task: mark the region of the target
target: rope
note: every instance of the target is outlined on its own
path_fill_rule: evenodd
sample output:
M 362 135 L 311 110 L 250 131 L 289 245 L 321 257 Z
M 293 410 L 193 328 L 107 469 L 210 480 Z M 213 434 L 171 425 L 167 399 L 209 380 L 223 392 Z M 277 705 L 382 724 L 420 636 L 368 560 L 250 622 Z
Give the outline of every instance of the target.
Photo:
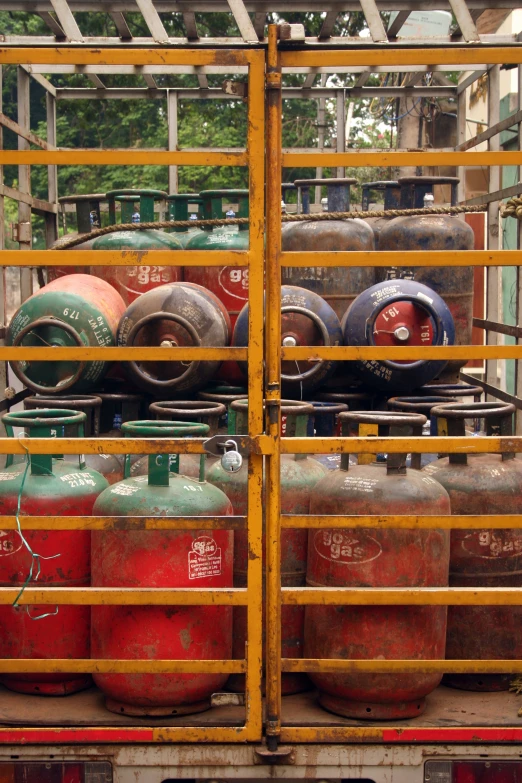
M 310 214 L 286 214 L 281 216 L 282 222 L 332 221 L 350 219 L 360 219 L 378 217 L 387 217 L 391 218 L 405 216 L 442 215 L 452 215 L 477 212 L 484 212 L 487 208 L 487 204 L 482 205 L 438 207 L 410 209 L 373 210 L 346 212 L 329 212 Z M 148 222 L 125 224 L 117 224 L 94 230 L 63 242 L 55 250 L 63 250 L 71 248 L 90 240 L 115 232 L 153 230 L 164 228 L 190 228 L 194 227 L 211 228 L 226 225 L 245 225 L 249 223 L 249 217 L 231 218 L 173 221 Z
M 513 217 L 519 220 L 522 220 L 522 196 L 511 197 L 505 204 L 500 204 L 500 213 L 502 218 Z

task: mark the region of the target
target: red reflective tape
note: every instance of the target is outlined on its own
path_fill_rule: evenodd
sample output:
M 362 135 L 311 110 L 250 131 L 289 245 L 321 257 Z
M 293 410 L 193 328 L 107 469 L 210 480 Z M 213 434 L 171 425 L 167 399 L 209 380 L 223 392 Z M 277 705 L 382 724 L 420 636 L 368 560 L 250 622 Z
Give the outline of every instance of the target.
M 48 728 L 42 729 L 35 728 L 27 729 L 6 729 L 0 728 L 0 744 L 42 744 L 112 742 L 152 742 L 154 729 L 150 728 L 132 728 L 123 727 L 119 728 L 72 728 L 62 729 L 58 728 L 52 729 Z
M 382 738 L 384 742 L 465 742 L 469 743 L 486 742 L 522 742 L 522 727 L 496 728 L 475 727 L 465 728 L 420 728 L 412 728 L 382 729 Z

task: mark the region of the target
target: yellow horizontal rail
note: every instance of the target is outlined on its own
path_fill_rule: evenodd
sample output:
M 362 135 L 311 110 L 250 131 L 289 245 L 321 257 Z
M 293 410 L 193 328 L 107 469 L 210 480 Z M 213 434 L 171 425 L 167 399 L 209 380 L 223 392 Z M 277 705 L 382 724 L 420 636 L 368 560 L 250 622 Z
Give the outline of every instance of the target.
M 180 151 L 172 151 L 152 149 L 58 149 L 56 150 L 6 150 L 0 151 L 0 165 L 146 165 L 222 166 L 248 166 L 248 154 L 244 152 Z
M 505 529 L 522 528 L 522 515 L 432 515 L 345 515 L 341 516 L 313 515 L 281 515 L 281 527 L 285 529 L 308 529 L 323 528 L 358 529 L 363 528 L 386 529 L 489 529 Z M 0 516 L 0 528 L 5 527 Z
M 223 674 L 242 673 L 246 672 L 246 660 L 151 660 L 129 660 L 81 659 L 0 659 L 0 670 L 2 674 L 11 673 L 124 673 L 202 673 Z
M 181 361 L 223 361 L 227 360 L 240 361 L 247 361 L 248 349 L 237 347 L 138 347 L 52 347 L 9 347 L 1 346 L 0 351 L 0 361 L 142 361 L 164 361 L 168 362 Z
M 339 437 L 327 438 L 281 438 L 280 443 L 280 449 L 282 454 L 292 454 L 297 453 L 311 454 L 350 453 L 354 454 L 397 453 L 503 453 L 522 453 L 522 437 L 493 437 L 426 437 L 366 438 L 343 438 Z M 0 439 L 0 449 L 2 443 Z
M 33 530 L 208 530 L 224 529 L 231 530 L 244 530 L 246 526 L 246 516 L 207 517 L 145 517 L 131 516 L 127 517 L 65 516 L 20 516 L 20 526 L 24 531 Z M 17 521 L 15 516 L 0 516 L 0 530 L 18 529 Z
M 439 151 L 430 150 L 422 152 L 414 152 L 374 151 L 368 152 L 358 149 L 351 152 L 338 153 L 330 152 L 290 152 L 282 154 L 282 166 L 288 168 L 342 166 L 360 167 L 413 166 L 491 166 L 522 165 L 522 151 L 487 151 L 483 152 Z M 45 155 L 56 154 L 41 151 L 33 153 Z
M 448 659 L 418 660 L 386 660 L 320 659 L 291 659 L 283 658 L 281 662 L 283 672 L 302 672 L 313 673 L 326 672 L 333 673 L 337 672 L 384 673 L 488 673 L 504 673 L 508 674 L 522 672 L 522 660 L 452 660 Z
M 48 266 L 55 265 L 76 267 L 80 265 L 91 266 L 136 266 L 151 265 L 174 266 L 223 266 L 242 267 L 247 266 L 251 258 L 248 251 L 209 251 L 163 250 L 140 251 L 92 250 L 82 250 L 82 257 L 62 250 L 0 250 L 0 265 L 25 267 Z
M 192 606 L 218 605 L 223 606 L 244 606 L 248 604 L 246 588 L 195 588 L 191 589 L 171 588 L 156 588 L 76 587 L 39 587 L 27 586 L 19 598 L 17 603 L 27 605 L 104 605 L 175 606 L 179 605 Z M 21 585 L 17 587 L 0 587 L 0 605 L 13 604 L 20 592 Z
M 517 266 L 522 264 L 520 251 L 510 250 L 484 251 L 480 250 L 460 251 L 392 251 L 380 250 L 367 252 L 361 251 L 346 252 L 324 251 L 282 252 L 280 258 L 282 267 L 335 267 L 339 266 L 348 267 L 370 266 L 381 267 L 439 266 L 443 267 L 464 266 Z M 14 255 L 19 251 L 11 251 Z M 0 262 L 2 257 L 0 253 Z
M 354 605 L 365 606 L 416 605 L 447 606 L 451 605 L 468 606 L 522 606 L 522 588 L 430 587 L 419 588 L 415 587 L 394 588 L 314 587 L 282 587 L 281 592 L 283 605 Z
M 200 454 L 205 453 L 203 447 L 205 439 L 187 439 L 149 438 L 145 439 L 133 438 L 58 438 L 0 438 L 0 454 L 27 454 L 27 452 L 37 454 L 133 454 L 180 453 Z M 272 454 L 272 443 L 268 436 L 261 435 L 248 438 L 244 440 L 248 444 L 251 451 L 258 454 Z M 243 438 L 236 436 L 236 440 L 242 443 Z M 71 470 L 74 471 L 74 463 L 70 462 Z
M 235 72 L 232 66 L 251 64 L 259 55 L 258 51 L 243 49 L 217 49 L 145 48 L 98 48 L 70 47 L 61 45 L 57 47 L 42 48 L 30 47 L 0 47 L 0 64 L 26 64 L 127 65 L 137 66 L 144 65 L 231 65 L 231 75 Z
M 488 346 L 466 345 L 458 346 L 342 346 L 338 347 L 326 346 L 313 346 L 285 347 L 281 349 L 282 360 L 304 360 L 313 361 L 317 359 L 328 359 L 334 361 L 371 360 L 390 361 L 408 360 L 413 361 L 432 359 L 437 360 L 508 359 L 522 359 L 522 346 L 510 345 L 492 345 Z
M 280 51 L 281 67 L 349 66 L 354 65 L 374 66 L 381 65 L 468 65 L 485 63 L 490 64 L 522 64 L 522 50 L 521 46 L 497 47 L 481 46 L 465 48 L 449 46 L 410 49 L 385 45 L 377 48 L 363 49 L 354 48 L 332 49 L 326 50 L 319 48 L 302 51 Z

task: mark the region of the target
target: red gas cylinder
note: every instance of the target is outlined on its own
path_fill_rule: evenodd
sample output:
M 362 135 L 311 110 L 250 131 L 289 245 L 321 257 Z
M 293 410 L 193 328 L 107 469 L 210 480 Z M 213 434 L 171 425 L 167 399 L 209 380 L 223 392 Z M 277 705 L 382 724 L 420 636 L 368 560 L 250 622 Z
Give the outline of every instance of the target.
M 515 454 L 466 454 L 458 453 L 432 462 L 423 470 L 442 484 L 450 494 L 452 513 L 469 515 L 492 514 L 519 514 L 522 489 L 522 461 L 515 459 Z M 522 587 L 522 529 L 455 530 L 451 534 L 450 587 Z M 522 606 L 449 606 L 446 659 L 506 660 L 522 658 Z M 465 436 L 465 419 L 484 418 L 487 435 L 511 435 L 514 406 L 497 402 L 448 404 L 433 408 L 432 413 L 439 422 L 439 433 L 445 431 L 451 436 Z M 445 684 L 467 690 L 480 691 L 508 690 L 511 674 L 474 674 L 446 674 L 444 680 Z
M 94 531 L 92 539 L 93 585 L 102 587 L 185 588 L 199 589 L 232 587 L 233 533 L 227 530 L 128 530 Z M 132 659 L 210 660 L 230 659 L 232 644 L 232 610 L 225 606 L 95 606 L 92 611 L 92 656 L 111 660 Z M 148 477 L 127 478 L 101 494 L 92 512 L 97 515 L 138 516 L 227 516 L 233 513 L 231 502 L 216 486 L 170 472 L 169 455 L 150 455 Z M 228 675 L 214 674 L 99 674 L 93 678 L 106 696 L 108 709 L 114 712 L 135 715 L 176 715 L 202 711 L 210 707 L 210 694 L 223 687 Z M 207 425 L 181 422 L 144 421 L 123 424 L 123 432 L 132 437 L 200 437 L 208 434 Z
M 306 455 L 297 454 L 281 456 L 281 512 L 288 514 L 308 513 L 311 495 L 315 484 L 326 472 L 324 467 Z M 282 555 L 281 570 L 283 586 L 303 586 L 306 568 L 307 530 L 285 529 L 282 533 Z M 207 480 L 222 489 L 232 502 L 236 514 L 246 515 L 248 510 L 247 495 L 248 465 L 246 459 L 238 472 L 227 472 L 219 461 L 210 467 L 207 473 Z M 282 657 L 302 657 L 304 606 L 283 606 L 282 611 Z M 310 404 L 295 401 L 283 400 L 281 404 L 281 412 L 286 418 L 286 436 L 306 437 L 308 418 L 314 412 Z M 248 554 L 248 537 L 246 531 L 235 531 L 234 586 L 242 587 L 246 586 Z M 247 615 L 245 607 L 234 607 L 234 632 L 233 655 L 236 659 L 244 658 L 247 635 Z M 248 430 L 248 400 L 239 400 L 231 404 L 231 411 L 235 413 L 235 430 L 237 434 L 246 434 Z M 282 677 L 282 694 L 296 693 L 307 689 L 308 683 L 305 675 L 285 673 Z M 227 686 L 233 690 L 244 691 L 244 677 L 240 675 L 231 675 Z
M 85 437 L 96 437 L 100 435 L 100 410 L 103 402 L 99 396 L 91 395 L 57 395 L 55 396 L 33 396 L 25 398 L 23 407 L 27 410 L 37 410 L 55 407 L 61 407 L 76 411 L 83 411 L 86 415 L 86 421 L 84 427 Z M 123 477 L 123 462 L 119 460 L 119 455 L 101 454 L 87 454 L 84 458 L 86 466 L 95 470 L 102 474 L 110 484 L 120 481 Z M 66 455 L 65 462 L 78 462 L 78 457 L 74 455 Z M 68 432 L 69 428 L 65 428 L 65 437 L 72 437 L 75 433 Z
M 139 264 L 139 266 L 111 266 L 105 267 L 93 266 L 90 273 L 106 280 L 120 293 L 126 305 L 130 304 L 140 295 L 159 286 L 181 280 L 181 267 Z M 92 250 L 127 250 L 138 252 L 153 250 L 161 250 L 176 251 L 182 249 L 182 245 L 173 234 L 151 228 L 146 230 L 132 231 L 115 231 L 94 240 Z M 126 189 L 110 191 L 106 194 L 109 201 L 109 220 L 111 225 L 116 224 L 116 216 L 115 201 L 121 199 L 122 204 L 121 223 L 154 223 L 154 202 L 166 199 L 168 195 L 162 191 L 146 189 Z M 134 203 L 139 199 L 139 213 L 135 213 L 133 209 Z
M 96 498 L 108 485 L 106 479 L 94 470 L 80 466 L 76 467 L 52 456 L 33 454 L 27 465 L 16 464 L 8 466 L 3 472 L 0 487 L 0 515 L 15 515 L 19 504 L 20 515 L 35 516 L 71 515 L 90 516 Z M 90 532 L 81 530 L 21 531 L 10 530 L 1 532 L 0 565 L 0 585 L 9 587 L 38 586 L 67 588 L 90 586 Z M 69 659 L 90 657 L 90 607 L 69 605 L 57 606 L 18 606 L 0 605 L 0 658 L 43 659 L 56 658 Z M 64 427 L 77 426 L 82 437 L 85 413 L 59 409 L 7 413 L 2 417 L 8 435 L 13 437 L 13 427 L 22 427 L 32 437 L 62 437 Z M 0 681 L 10 689 L 20 692 L 47 695 L 63 695 L 81 690 L 91 684 L 90 676 L 83 674 L 43 674 L 1 674 Z
M 439 530 L 321 528 L 309 531 L 307 584 L 312 587 L 435 587 L 448 585 L 449 533 Z M 304 657 L 353 660 L 380 659 L 441 659 L 444 655 L 447 607 L 431 606 L 310 606 L 306 607 Z M 343 454 L 341 470 L 329 472 L 314 488 L 310 504 L 310 514 L 332 515 L 401 514 L 449 514 L 451 509 L 448 494 L 436 480 L 426 482 L 422 472 L 405 468 L 406 454 L 388 455 L 387 462 L 371 462 L 372 455 L 360 455 L 358 466 L 349 467 L 348 454 Z M 439 674 L 374 674 L 352 673 L 348 670 L 337 673 L 309 675 L 319 690 L 319 701 L 327 710 L 351 718 L 377 720 L 412 717 L 423 713 L 426 696 L 441 682 Z M 387 436 L 391 427 L 412 427 L 418 435 L 427 418 L 418 414 L 367 412 L 340 413 L 344 435 L 349 434 L 351 423 L 365 424 L 365 435 Z
M 105 200 L 105 194 L 100 193 L 96 194 L 86 194 L 62 197 L 57 200 L 63 206 L 67 204 L 74 204 L 76 209 L 77 231 L 65 234 L 53 243 L 50 249 L 54 250 L 61 249 L 66 242 L 79 237 L 83 234 L 87 235 L 92 231 L 101 227 L 101 218 L 100 203 Z M 47 281 L 51 282 L 56 279 L 70 274 L 79 273 L 87 274 L 90 268 L 83 266 L 49 266 L 47 270 Z M 75 246 L 69 250 L 78 251 L 91 249 L 94 240 L 90 239 Z
M 150 414 L 155 415 L 158 421 L 165 421 L 201 423 L 206 424 L 209 428 L 209 438 L 218 433 L 219 422 L 222 416 L 226 414 L 226 408 L 223 404 L 207 401 L 162 401 L 153 403 L 149 407 Z M 178 455 L 171 455 L 171 472 L 204 480 L 205 470 L 219 458 L 209 455 L 204 455 L 203 461 L 200 455 L 194 454 L 182 454 Z M 142 475 L 148 475 L 148 456 L 143 456 L 134 463 L 131 468 L 131 476 Z

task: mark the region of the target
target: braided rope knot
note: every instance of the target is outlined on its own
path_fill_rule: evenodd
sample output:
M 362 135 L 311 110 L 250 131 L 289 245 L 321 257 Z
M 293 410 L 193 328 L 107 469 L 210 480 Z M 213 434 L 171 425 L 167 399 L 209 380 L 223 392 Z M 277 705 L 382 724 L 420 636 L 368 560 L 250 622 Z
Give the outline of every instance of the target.
M 513 197 L 506 202 L 506 204 L 501 204 L 500 209 L 501 217 L 505 218 L 509 217 L 513 217 L 519 220 L 522 220 L 522 196 L 518 195 L 520 196 Z

